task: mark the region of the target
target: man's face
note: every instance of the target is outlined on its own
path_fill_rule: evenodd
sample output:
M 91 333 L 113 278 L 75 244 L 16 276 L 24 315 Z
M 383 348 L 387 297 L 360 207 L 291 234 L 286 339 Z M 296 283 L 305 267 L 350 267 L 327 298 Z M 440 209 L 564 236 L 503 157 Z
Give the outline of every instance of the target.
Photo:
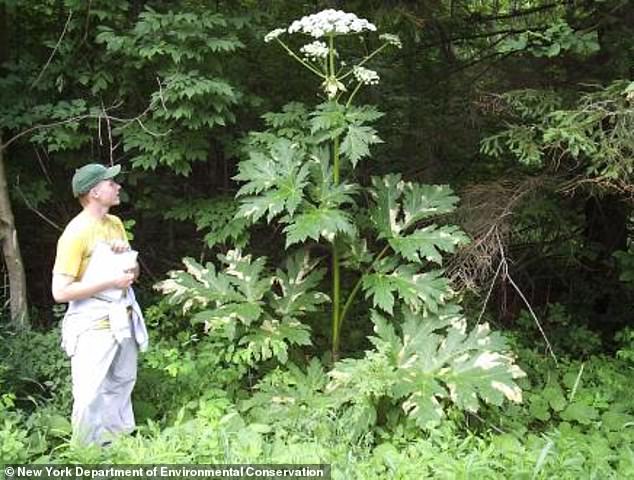
M 109 207 L 120 204 L 120 199 L 119 194 L 122 187 L 112 179 L 108 179 L 101 181 L 91 189 L 91 196 L 101 203 L 104 206 Z

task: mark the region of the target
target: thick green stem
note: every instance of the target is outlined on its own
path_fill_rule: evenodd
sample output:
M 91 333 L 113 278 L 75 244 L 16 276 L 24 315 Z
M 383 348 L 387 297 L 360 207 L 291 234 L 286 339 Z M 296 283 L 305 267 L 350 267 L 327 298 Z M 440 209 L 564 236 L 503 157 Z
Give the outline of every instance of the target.
M 340 269 L 339 260 L 338 239 L 334 238 L 332 246 L 332 279 L 333 295 L 332 326 L 332 354 L 333 362 L 338 360 L 339 356 L 340 338 L 340 298 L 341 294 L 340 289 Z
M 386 245 L 373 261 L 371 265 L 364 271 L 358 280 L 353 289 L 349 295 L 344 305 L 338 320 L 339 330 L 341 327 L 348 311 L 354 299 L 358 293 L 361 287 L 363 279 L 367 273 L 368 273 L 373 269 L 375 265 L 385 254 L 388 251 L 389 245 Z
M 338 240 L 336 236 L 332 241 L 332 354 L 333 362 L 337 360 L 339 356 L 340 338 L 340 300 L 341 296 L 340 285 L 340 266 Z M 335 137 L 332 142 L 333 181 L 334 185 L 338 185 L 340 180 L 339 149 L 339 138 Z M 329 38 L 329 49 L 327 77 L 335 76 L 334 41 L 334 37 L 332 34 Z
M 335 68 L 334 57 L 335 53 L 334 44 L 334 36 L 330 34 L 329 39 L 329 69 L 328 76 L 335 76 Z
M 339 356 L 340 336 L 340 300 L 341 296 L 340 285 L 340 268 L 339 255 L 338 240 L 335 236 L 332 243 L 332 353 L 333 361 L 337 360 Z M 339 182 L 339 138 L 333 139 L 333 148 L 332 152 L 333 158 L 333 179 L 336 186 Z

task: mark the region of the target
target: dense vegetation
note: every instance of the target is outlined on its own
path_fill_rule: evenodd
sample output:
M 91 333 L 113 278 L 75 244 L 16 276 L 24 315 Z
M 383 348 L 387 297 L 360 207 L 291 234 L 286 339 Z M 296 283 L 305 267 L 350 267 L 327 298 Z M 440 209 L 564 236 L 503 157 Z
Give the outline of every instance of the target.
M 223 1 L 64 0 L 26 1 L 0 0 L 0 214 L 5 282 L 0 340 L 0 462 L 163 463 L 331 463 L 334 478 L 634 478 L 634 215 L 634 15 L 626 0 L 578 1 Z M 152 348 L 142 356 L 134 400 L 139 431 L 103 450 L 70 445 L 70 369 L 59 345 L 60 308 L 50 298 L 50 273 L 60 230 L 78 210 L 68 185 L 74 169 L 90 160 L 124 165 L 125 202 L 118 211 L 143 259 L 138 289 L 151 331 Z

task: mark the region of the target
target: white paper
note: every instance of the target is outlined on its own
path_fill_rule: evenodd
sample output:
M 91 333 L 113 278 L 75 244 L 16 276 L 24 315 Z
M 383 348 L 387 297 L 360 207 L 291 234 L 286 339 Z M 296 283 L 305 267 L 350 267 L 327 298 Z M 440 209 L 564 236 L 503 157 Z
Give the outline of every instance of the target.
M 83 276 L 81 281 L 92 282 L 96 282 L 122 275 L 127 270 L 133 269 L 136 265 L 138 252 L 134 250 L 130 250 L 123 252 L 115 253 L 109 245 L 103 242 L 98 242 L 94 246 L 89 263 Z M 115 288 L 111 288 L 94 295 L 95 297 L 110 301 L 117 301 L 121 299 L 125 291 L 124 289 Z

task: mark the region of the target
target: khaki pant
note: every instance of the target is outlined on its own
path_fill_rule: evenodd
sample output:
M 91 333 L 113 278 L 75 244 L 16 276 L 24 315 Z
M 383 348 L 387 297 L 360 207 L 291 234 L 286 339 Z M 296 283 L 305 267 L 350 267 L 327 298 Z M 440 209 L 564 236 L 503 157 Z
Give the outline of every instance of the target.
M 118 343 L 109 330 L 89 330 L 80 335 L 75 352 L 71 359 L 71 366 L 74 401 L 72 419 L 74 440 L 84 444 L 94 443 L 102 445 L 120 433 L 133 431 L 135 424 L 131 400 L 131 395 L 136 379 L 138 346 L 133 338 L 127 338 Z

